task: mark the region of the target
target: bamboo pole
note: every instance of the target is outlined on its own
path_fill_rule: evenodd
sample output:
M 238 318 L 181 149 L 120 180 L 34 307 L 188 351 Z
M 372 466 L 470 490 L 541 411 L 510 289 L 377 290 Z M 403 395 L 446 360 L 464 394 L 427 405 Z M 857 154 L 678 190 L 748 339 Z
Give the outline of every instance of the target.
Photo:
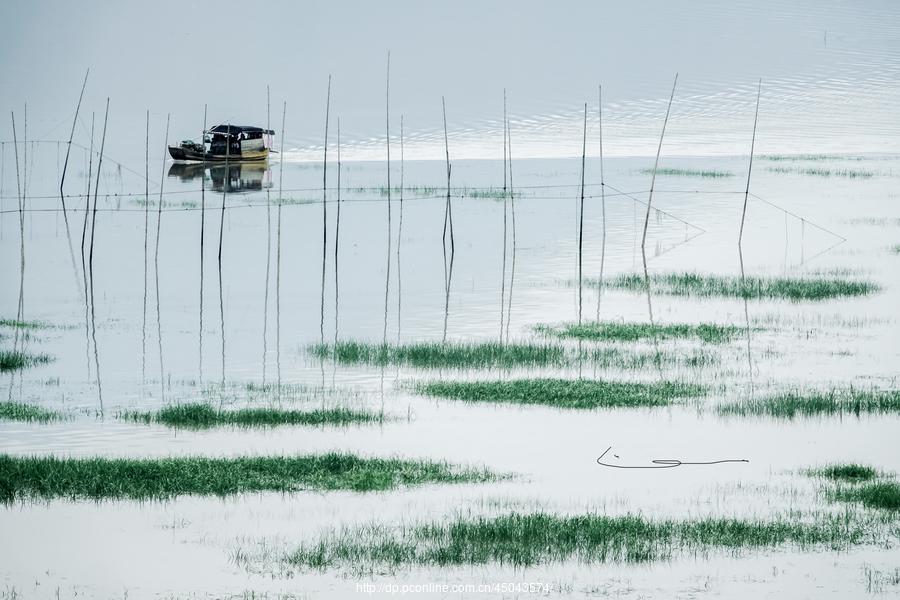
M 324 313 L 325 291 L 326 265 L 327 239 L 327 164 L 328 134 L 330 115 L 330 102 L 331 76 L 329 74 L 326 104 L 325 135 L 323 162 L 323 173 L 322 228 L 323 241 L 322 250 L 321 296 L 320 309 L 320 343 L 324 344 Z
M 91 223 L 91 236 L 89 252 L 89 265 L 91 284 L 93 281 L 93 259 L 95 235 L 96 224 L 97 204 L 99 186 L 102 169 L 102 163 L 105 146 L 105 140 L 108 118 L 109 98 L 107 98 L 103 132 L 101 140 L 101 147 L 98 159 L 97 174 L 95 189 Z
M 501 291 L 500 314 L 500 328 L 499 343 L 503 343 L 504 320 L 505 304 L 505 289 L 507 265 L 507 252 L 508 230 L 507 219 L 508 201 L 506 193 L 507 187 L 507 130 L 506 126 L 507 116 L 506 88 L 503 92 L 503 201 L 502 256 Z
M 198 371 L 199 383 L 202 384 L 203 380 L 203 320 L 204 298 L 204 268 L 205 260 L 204 256 L 205 234 L 205 181 L 206 169 L 204 164 L 201 176 L 201 217 L 200 240 L 200 269 L 199 300 L 198 361 L 199 359 Z M 204 103 L 204 108 L 203 125 L 201 133 L 201 143 L 205 155 L 206 151 L 205 146 L 207 115 L 207 105 Z
M 673 85 L 661 134 L 652 176 L 643 231 L 641 245 L 643 249 L 645 245 L 653 194 L 661 149 L 666 127 L 669 117 L 671 107 L 674 96 L 675 88 L 677 84 L 678 74 L 676 73 Z
M 142 315 L 142 367 L 141 392 L 143 396 L 146 379 L 146 328 L 147 324 L 148 282 L 148 248 L 149 226 L 149 123 L 150 119 L 149 108 L 146 113 L 145 152 L 145 191 L 144 214 L 144 232 L 143 261 L 144 271 L 143 292 Z
M 341 207 L 341 159 L 340 136 L 340 117 L 337 120 L 337 139 L 336 143 L 337 159 L 337 194 L 335 238 L 334 263 L 334 270 L 335 278 L 334 282 L 335 296 L 335 323 L 334 344 L 337 345 L 339 324 L 339 246 Z
M 455 248 L 452 217 L 451 190 L 450 186 L 451 178 L 451 165 L 449 157 L 449 150 L 446 115 L 446 106 L 445 99 L 442 95 L 443 120 L 444 128 L 445 148 L 447 171 L 447 191 L 443 232 L 444 245 L 446 246 L 446 239 L 449 225 L 449 231 L 451 247 L 451 254 L 455 253 Z
M 160 289 L 159 280 L 159 252 L 161 233 L 161 220 L 163 200 L 163 190 L 165 178 L 165 158 L 168 151 L 168 138 L 170 118 L 170 114 L 167 114 L 166 128 L 164 148 L 164 158 L 162 162 L 158 207 L 157 230 L 155 244 L 154 266 L 155 280 L 156 311 L 157 315 L 157 333 L 160 375 L 160 381 L 161 399 L 165 400 L 165 387 L 161 315 Z
M 607 228 L 606 217 L 605 188 L 605 183 L 603 163 L 602 113 L 602 86 L 598 86 L 598 114 L 599 136 L 600 175 L 601 185 L 601 201 L 602 223 L 601 260 L 600 261 L 600 272 L 598 284 L 598 291 L 596 321 L 600 321 L 600 304 L 602 296 L 603 286 L 603 280 L 605 261 L 606 239 Z
M 265 276 L 264 299 L 263 338 L 262 373 L 263 385 L 265 385 L 266 378 L 267 356 L 267 351 L 268 347 L 267 342 L 268 304 L 270 273 L 271 251 L 271 218 L 270 191 L 267 187 L 266 192 L 267 241 L 266 266 Z M 270 118 L 270 89 L 268 83 L 266 89 L 267 106 L 266 137 L 271 129 Z
M 74 131 L 76 126 L 85 88 L 89 73 L 89 68 L 86 72 L 81 90 L 76 108 L 75 116 L 74 116 L 69 138 L 60 182 L 60 199 L 67 231 L 69 231 L 69 226 L 65 201 L 63 192 L 64 184 Z
M 578 250 L 577 254 L 578 258 L 577 272 L 578 282 L 578 323 L 580 326 L 582 319 L 583 293 L 583 237 L 584 205 L 585 172 L 586 152 L 587 111 L 587 103 L 584 103 L 584 110 L 583 148 L 581 170 L 581 184 L 579 206 L 578 245 Z
M 387 343 L 388 307 L 389 298 L 391 255 L 392 223 L 392 209 L 390 169 L 390 55 L 389 51 L 387 57 L 386 82 L 386 147 L 387 171 L 387 252 L 384 309 L 383 345 Z
M 284 140 L 286 109 L 286 101 L 283 101 L 283 109 L 281 135 L 281 141 L 279 155 L 279 185 L 277 219 L 276 250 L 276 369 L 278 396 L 279 401 L 281 398 L 281 385 L 280 338 L 281 329 L 280 326 L 280 291 L 281 269 L 281 241 L 283 174 Z
M 516 232 L 517 234 L 513 177 L 512 163 L 511 142 L 511 132 L 509 124 L 508 116 L 506 121 L 507 141 L 507 149 L 509 176 L 509 192 L 512 233 L 512 249 L 510 281 L 506 319 L 506 342 L 508 342 L 510 328 L 513 293 L 515 274 L 517 243 Z
M 83 226 L 81 247 L 82 259 L 82 270 L 84 270 L 86 236 L 88 219 L 90 207 L 90 185 L 92 177 L 92 166 L 94 139 L 95 115 L 92 110 L 91 131 L 91 137 L 89 155 L 87 185 L 85 197 L 85 204 Z
M 746 212 L 748 200 L 753 158 L 754 154 L 756 133 L 758 118 L 759 103 L 761 90 L 761 78 L 758 84 L 758 90 L 755 115 L 752 138 L 750 155 L 744 201 L 743 206 L 739 234 L 738 244 L 741 245 L 745 221 Z
M 401 113 L 400 122 L 400 151 L 401 155 L 400 172 L 400 186 L 398 236 L 397 253 L 397 275 L 398 279 L 397 294 L 397 343 L 400 344 L 401 334 L 401 309 L 402 293 L 401 262 L 401 250 L 403 215 L 404 173 L 404 123 L 403 116 Z

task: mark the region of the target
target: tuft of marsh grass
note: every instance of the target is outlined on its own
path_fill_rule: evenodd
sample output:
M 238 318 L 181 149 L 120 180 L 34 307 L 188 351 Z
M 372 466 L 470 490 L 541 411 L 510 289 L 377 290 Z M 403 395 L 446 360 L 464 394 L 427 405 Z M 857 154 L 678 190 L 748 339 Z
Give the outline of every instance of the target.
M 326 426 L 324 425 L 343 426 L 376 422 L 381 420 L 381 416 L 371 413 L 351 410 L 343 408 L 319 409 L 305 411 L 299 410 L 285 410 L 273 408 L 247 408 L 235 410 L 222 410 L 205 403 L 193 403 L 168 406 L 155 412 L 126 412 L 119 415 L 121 419 L 144 423 L 159 423 L 172 427 L 200 429 L 226 425 L 245 427 L 267 427 L 285 425 Z
M 728 171 L 714 170 L 701 170 L 672 168 L 655 169 L 656 174 L 662 176 L 679 176 L 688 177 L 711 178 L 725 178 L 735 176 L 732 172 Z M 643 174 L 654 174 L 654 169 L 647 168 L 640 171 Z
M 663 406 L 681 398 L 701 395 L 706 391 L 702 386 L 678 382 L 640 383 L 579 379 L 559 379 L 540 378 L 503 381 L 444 381 L 424 382 L 416 385 L 416 389 L 425 395 L 476 402 L 491 402 L 553 406 L 561 408 L 589 409 L 604 407 L 632 407 Z
M 879 414 L 900 412 L 900 390 L 848 390 L 827 392 L 803 392 L 793 391 L 769 397 L 719 406 L 717 411 L 721 414 L 743 416 L 765 416 L 791 419 L 797 417 L 806 417 L 848 414 L 860 415 L 864 413 Z
M 12 371 L 47 363 L 51 361 L 51 357 L 44 354 L 38 354 L 36 355 L 16 350 L 11 351 L 5 350 L 0 350 L 0 372 Z
M 225 458 L 185 457 L 127 459 L 123 458 L 71 458 L 0 455 L 0 502 L 9 503 L 18 500 L 47 500 L 55 498 L 86 499 L 165 499 L 188 494 L 221 496 L 247 492 L 275 491 L 284 493 L 305 490 L 350 490 L 360 492 L 389 490 L 402 486 L 412 486 L 436 483 L 454 483 L 494 481 L 504 477 L 484 470 L 464 469 L 440 462 L 391 458 L 363 458 L 349 454 L 328 453 L 321 455 Z
M 847 155 L 825 154 L 771 154 L 761 156 L 762 160 L 775 161 L 816 161 L 839 160 L 844 160 L 859 161 L 864 160 L 864 157 Z
M 0 320 L 0 327 L 16 328 L 21 329 L 41 329 L 51 327 L 48 323 L 40 321 L 26 321 L 15 319 L 9 319 L 5 318 Z
M 771 167 L 766 170 L 774 173 L 785 174 L 796 174 L 823 177 L 844 177 L 853 179 L 858 178 L 872 178 L 877 174 L 873 171 L 856 169 L 838 169 L 816 168 Z
M 556 327 L 545 325 L 536 325 L 535 330 L 540 333 L 561 338 L 569 338 L 585 340 L 630 342 L 648 339 L 696 338 L 709 343 L 720 343 L 727 342 L 742 331 L 739 327 L 706 323 L 696 325 L 686 324 L 667 324 L 629 323 L 617 321 L 599 321 L 601 322 L 571 323 Z
M 61 418 L 60 414 L 54 411 L 28 404 L 13 402 L 0 402 L 0 420 L 45 423 Z
M 890 249 L 890 251 L 894 254 L 900 254 L 900 244 L 894 244 Z
M 696 351 L 691 353 L 667 351 L 655 352 L 636 352 L 615 348 L 594 348 L 570 351 L 560 345 L 526 343 L 502 344 L 492 342 L 452 343 L 440 343 L 424 342 L 399 345 L 347 341 L 336 344 L 317 344 L 310 347 L 309 352 L 315 357 L 325 359 L 335 358 L 343 364 L 403 365 L 421 368 L 503 368 L 553 366 L 558 367 L 587 363 L 606 368 L 641 369 L 649 366 L 670 365 L 681 365 L 689 367 L 701 367 L 716 363 L 719 357 L 708 352 Z
M 681 296 L 698 296 L 702 297 L 717 296 L 753 299 L 784 299 L 792 301 L 821 300 L 839 297 L 864 295 L 876 292 L 881 288 L 873 282 L 834 277 L 824 278 L 747 277 L 743 280 L 737 277 L 706 275 L 695 273 L 668 273 L 649 276 L 651 290 L 660 293 Z M 638 274 L 625 274 L 606 282 L 607 286 L 634 291 L 645 291 L 646 285 L 644 277 Z M 592 285 L 599 285 L 595 279 Z
M 871 482 L 849 487 L 841 487 L 831 493 L 832 497 L 837 500 L 848 502 L 858 502 L 869 508 L 896 511 L 900 510 L 900 484 L 893 481 L 881 481 L 877 482 Z
M 878 475 L 877 471 L 872 467 L 856 464 L 834 464 L 808 471 L 810 475 L 821 477 L 835 481 L 844 482 L 860 482 L 875 479 Z
M 397 345 L 348 341 L 333 344 L 318 344 L 311 347 L 310 352 L 318 358 L 336 358 L 338 362 L 346 364 L 405 365 L 423 368 L 438 368 L 505 367 L 559 365 L 566 363 L 566 353 L 562 347 L 544 344 L 501 344 L 493 342 L 469 343 L 436 343 L 426 342 Z
M 590 513 L 572 516 L 561 516 L 539 512 L 526 514 L 514 513 L 493 517 L 476 517 L 395 529 L 376 526 L 358 530 L 345 530 L 323 538 L 316 543 L 304 544 L 284 559 L 292 565 L 321 570 L 331 567 L 345 567 L 355 570 L 394 568 L 402 566 L 442 566 L 509 564 L 518 567 L 573 560 L 589 563 L 643 563 L 669 559 L 678 553 L 702 553 L 719 548 L 738 553 L 741 549 L 774 547 L 791 544 L 804 548 L 819 546 L 842 548 L 864 540 L 865 530 L 840 518 L 825 519 L 820 523 L 808 524 L 778 520 L 770 521 L 712 518 L 677 520 L 657 520 L 635 515 L 611 516 Z

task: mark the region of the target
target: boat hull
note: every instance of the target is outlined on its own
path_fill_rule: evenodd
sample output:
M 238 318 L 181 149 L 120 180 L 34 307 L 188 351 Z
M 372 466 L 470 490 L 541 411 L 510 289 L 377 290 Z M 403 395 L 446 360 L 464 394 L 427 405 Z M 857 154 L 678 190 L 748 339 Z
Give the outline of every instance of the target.
M 168 146 L 170 156 L 176 161 L 197 162 L 211 162 L 222 163 L 227 162 L 263 161 L 267 159 L 270 151 L 266 148 L 259 150 L 245 151 L 239 154 L 222 155 L 198 152 L 190 149 L 178 146 Z

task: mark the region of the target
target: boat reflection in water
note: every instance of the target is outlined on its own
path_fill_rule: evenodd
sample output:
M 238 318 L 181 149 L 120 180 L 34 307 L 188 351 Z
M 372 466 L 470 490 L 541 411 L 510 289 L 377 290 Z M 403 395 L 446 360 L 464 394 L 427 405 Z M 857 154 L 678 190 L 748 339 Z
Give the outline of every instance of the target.
M 213 192 L 246 193 L 264 190 L 272 187 L 271 171 L 267 161 L 261 162 L 237 162 L 229 164 L 199 163 L 173 163 L 168 170 L 168 177 L 177 177 L 183 182 L 189 182 L 203 178 L 207 184 L 207 188 Z

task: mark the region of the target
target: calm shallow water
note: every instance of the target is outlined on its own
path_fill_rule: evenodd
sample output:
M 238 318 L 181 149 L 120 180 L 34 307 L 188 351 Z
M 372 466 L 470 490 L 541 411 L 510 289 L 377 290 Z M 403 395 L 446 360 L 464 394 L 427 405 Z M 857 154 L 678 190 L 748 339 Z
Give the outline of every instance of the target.
M 116 58 L 78 45 L 63 57 L 57 84 L 77 92 L 85 62 L 93 65 L 66 182 L 70 242 L 57 194 L 74 94 L 48 93 L 42 53 L 24 53 L 26 27 L 4 37 L 0 76 L 22 86 L 3 86 L 0 103 L 19 110 L 22 94 L 29 98 L 29 140 L 27 147 L 24 318 L 53 324 L 32 334 L 26 349 L 53 355 L 54 362 L 3 378 L 4 396 L 66 412 L 68 420 L 47 425 L 0 422 L 0 448 L 6 453 L 126 456 L 293 454 L 343 449 L 365 455 L 433 458 L 518 473 L 515 480 L 476 486 L 437 486 L 379 494 L 327 493 L 247 494 L 225 499 L 183 498 L 163 503 L 54 501 L 0 509 L 0 589 L 31 597 L 218 597 L 250 591 L 342 598 L 355 594 L 358 581 L 339 572 L 283 573 L 271 559 L 334 528 L 371 523 L 398 524 L 512 510 L 636 512 L 659 516 L 767 516 L 789 510 L 837 511 L 798 470 L 828 462 L 859 462 L 899 472 L 897 415 L 778 420 L 718 416 L 716 404 L 793 388 L 896 387 L 900 376 L 898 257 L 890 248 L 900 242 L 896 187 L 900 173 L 897 6 L 874 2 L 859 6 L 817 2 L 786 9 L 748 3 L 705 5 L 702 18 L 661 3 L 575 18 L 522 9 L 516 29 L 500 37 L 508 12 L 494 7 L 463 23 L 458 10 L 418 27 L 417 16 L 358 8 L 341 33 L 348 45 L 298 79 L 284 75 L 284 57 L 245 70 L 248 84 L 211 109 L 210 118 L 263 123 L 264 85 L 273 81 L 272 124 L 281 119 L 281 97 L 288 98 L 285 163 L 233 167 L 227 195 L 221 168 L 206 174 L 161 163 L 163 117 L 174 93 L 196 84 L 197 71 L 170 67 L 197 38 L 171 36 L 172 64 L 123 71 L 118 64 L 141 64 L 158 42 L 131 28 L 105 28 L 110 44 L 128 32 Z M 712 322 L 751 327 L 751 337 L 712 347 L 682 340 L 660 344 L 667 353 L 714 352 L 720 363 L 700 368 L 666 367 L 664 376 L 708 383 L 713 392 L 700 400 L 665 409 L 565 411 L 542 407 L 488 406 L 421 398 L 407 384 L 424 379 L 562 375 L 656 381 L 660 371 L 579 367 L 488 372 L 335 365 L 308 355 L 310 344 L 337 339 L 425 341 L 496 341 L 508 315 L 510 340 L 534 340 L 534 325 L 576 320 L 577 204 L 583 98 L 589 101 L 584 273 L 614 277 L 643 270 L 640 242 L 651 167 L 673 72 L 681 71 L 660 167 L 728 172 L 726 178 L 659 176 L 649 225 L 646 262 L 651 273 L 682 271 L 740 275 L 741 258 L 748 275 L 831 275 L 873 279 L 883 290 L 869 297 L 808 303 L 727 300 L 651 296 L 656 322 Z M 552 586 L 551 596 L 619 595 L 626 597 L 859 597 L 867 591 L 867 570 L 892 571 L 900 555 L 891 547 L 863 547 L 844 552 L 781 550 L 691 557 L 645 566 L 554 564 L 517 571 L 507 567 L 415 569 L 371 579 L 383 583 L 540 581 Z M 285 385 L 285 406 L 347 405 L 385 411 L 392 419 L 372 428 L 184 431 L 122 423 L 117 412 L 209 398 L 234 406 L 270 402 L 270 396 L 245 397 L 247 383 Z M 86 304 L 80 250 L 91 111 L 101 111 L 107 93 L 114 97 L 95 234 L 93 322 Z M 20 242 L 13 146 L 4 134 L 0 191 L 0 317 L 15 317 L 19 298 Z M 516 231 L 514 279 L 502 285 L 511 312 L 501 314 L 504 201 L 471 196 L 471 189 L 502 188 L 502 86 L 509 87 Z M 386 19 L 408 33 L 393 46 L 391 184 L 400 185 L 399 113 L 405 116 L 403 203 L 393 194 L 389 239 L 383 128 L 383 40 L 372 37 Z M 289 9 L 273 26 L 271 56 L 315 54 L 335 9 L 317 5 L 314 10 Z M 338 198 L 333 128 L 324 205 L 321 161 L 327 72 L 336 73 L 332 115 L 342 115 L 341 224 L 336 297 L 334 247 Z M 648 320 L 647 296 L 619 291 L 584 290 L 584 318 Z M 602 470 L 594 461 L 610 445 L 624 460 L 748 458 L 749 464 L 655 472 Z M 455 248 L 449 295 L 441 242 L 446 174 L 438 98 L 447 93 Z M 736 247 L 758 75 L 765 78 L 742 257 Z M 201 124 L 199 101 L 173 115 L 171 140 L 190 136 Z M 604 82 L 605 221 L 601 196 L 596 77 Z M 181 6 L 179 27 L 196 32 L 228 17 Z M 152 106 L 149 209 L 144 205 L 144 105 Z M 69 30 L 71 9 L 62 4 L 45 23 L 44 39 Z M 471 41 L 448 56 L 434 40 L 466 27 Z M 209 96 L 220 98 L 227 73 L 209 64 Z M 327 207 L 326 284 L 322 287 L 323 210 Z M 776 155 L 799 152 L 830 157 L 780 161 Z M 298 38 L 290 23 L 302 18 L 313 30 Z M 2 9 L 24 22 L 32 8 Z M 502 48 L 521 59 L 507 66 Z M 251 555 L 249 570 L 233 557 Z M 154 24 L 156 12 L 135 17 Z

